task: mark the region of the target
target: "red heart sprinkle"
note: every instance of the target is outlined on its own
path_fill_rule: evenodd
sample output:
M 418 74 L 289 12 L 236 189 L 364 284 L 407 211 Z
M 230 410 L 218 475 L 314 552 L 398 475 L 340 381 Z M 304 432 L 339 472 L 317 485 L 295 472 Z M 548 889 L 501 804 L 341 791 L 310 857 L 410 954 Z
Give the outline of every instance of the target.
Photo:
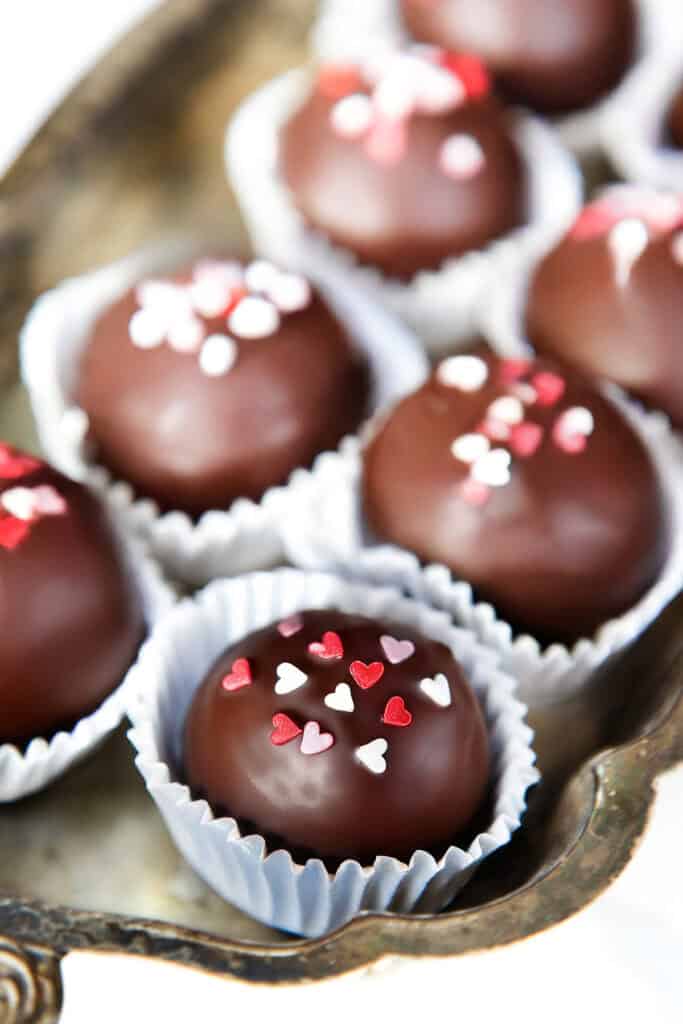
M 527 374 L 531 365 L 529 360 L 521 359 L 506 359 L 501 362 L 500 367 L 500 378 L 503 384 L 515 383 Z
M 362 88 L 362 80 L 358 67 L 353 64 L 326 64 L 319 68 L 318 77 L 318 90 L 325 97 L 332 100 L 338 100 L 358 91 Z
M 237 658 L 232 665 L 231 672 L 224 677 L 221 683 L 222 688 L 228 692 L 235 691 L 252 684 L 252 676 L 249 661 L 245 658 Z
M 298 736 L 302 734 L 302 729 L 287 715 L 283 713 L 277 713 L 272 716 L 273 731 L 270 736 L 271 743 L 276 746 L 284 745 L 290 742 Z
M 369 689 L 377 683 L 384 673 L 384 663 L 376 661 L 368 664 L 358 660 L 352 662 L 349 669 L 351 675 L 355 682 L 363 689 Z
M 0 518 L 0 547 L 10 551 L 15 549 L 27 536 L 30 531 L 30 522 L 11 516 Z
M 0 479 L 17 479 L 41 468 L 41 462 L 29 456 L 17 454 L 15 450 L 9 445 L 0 444 Z
M 413 716 L 407 709 L 403 698 L 399 696 L 393 696 L 388 701 L 385 707 L 382 718 L 384 724 L 401 727 L 406 727 L 411 724 Z
M 605 235 L 613 227 L 620 217 L 620 211 L 613 209 L 606 203 L 597 203 L 588 205 L 581 213 L 568 233 L 568 237 L 576 241 L 582 241 Z
M 468 99 L 480 99 L 488 94 L 490 87 L 490 78 L 482 61 L 475 54 L 461 53 L 454 53 L 446 51 L 440 56 L 439 64 L 458 78 L 465 89 Z
M 514 426 L 512 429 L 509 444 L 512 451 L 520 457 L 524 458 L 532 456 L 538 449 L 542 441 L 544 432 L 542 427 L 536 423 L 528 422 L 524 422 Z
M 323 634 L 322 641 L 311 642 L 308 646 L 309 653 L 325 660 L 331 660 L 342 659 L 344 652 L 343 645 L 341 639 L 335 632 L 328 631 Z
M 534 375 L 531 381 L 532 386 L 536 390 L 538 403 L 542 406 L 552 406 L 557 403 L 563 395 L 565 390 L 565 383 L 563 379 L 552 372 L 543 371 Z

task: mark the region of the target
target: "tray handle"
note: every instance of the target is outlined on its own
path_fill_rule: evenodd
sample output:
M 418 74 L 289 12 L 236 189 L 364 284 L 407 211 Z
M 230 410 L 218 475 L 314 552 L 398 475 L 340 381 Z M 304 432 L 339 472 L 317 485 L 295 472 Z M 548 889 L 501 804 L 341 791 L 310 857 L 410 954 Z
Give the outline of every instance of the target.
M 56 1024 L 61 1012 L 63 993 L 60 964 L 61 956 L 54 951 L 42 947 L 17 944 L 4 938 L 0 938 L 0 1024 Z

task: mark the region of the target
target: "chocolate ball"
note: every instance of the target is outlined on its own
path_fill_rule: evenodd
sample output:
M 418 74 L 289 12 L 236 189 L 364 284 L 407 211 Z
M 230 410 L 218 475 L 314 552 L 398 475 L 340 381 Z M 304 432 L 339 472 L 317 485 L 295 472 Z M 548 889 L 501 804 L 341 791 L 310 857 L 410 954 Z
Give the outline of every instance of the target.
M 305 221 L 338 245 L 352 251 L 362 263 L 374 265 L 386 273 L 405 280 L 421 270 L 436 269 L 447 259 L 480 247 L 520 225 L 525 217 L 525 172 L 511 133 L 510 118 L 489 94 L 487 74 L 477 59 L 437 51 L 425 53 L 406 51 L 363 66 L 345 67 L 323 66 L 309 95 L 283 129 L 280 144 L 280 170 Z
M 676 93 L 668 114 L 668 129 L 671 140 L 677 148 L 683 149 L 683 87 Z
M 590 636 L 601 624 L 631 607 L 656 580 L 669 551 L 668 510 L 655 467 L 646 448 L 614 405 L 580 375 L 549 360 L 500 360 L 483 346 L 470 353 L 445 359 L 422 388 L 402 401 L 378 429 L 364 453 L 362 488 L 365 517 L 377 537 L 415 552 L 423 562 L 441 563 L 472 584 L 477 599 L 491 602 L 501 618 L 546 643 Z
M 172 278 L 148 280 L 129 291 L 97 320 L 80 362 L 76 401 L 87 414 L 97 457 L 116 477 L 130 482 L 139 496 L 152 498 L 164 509 L 179 509 L 196 516 L 209 509 L 225 509 L 240 496 L 258 500 L 269 487 L 284 483 L 295 468 L 308 466 L 319 452 L 335 448 L 342 437 L 356 429 L 368 411 L 370 376 L 367 360 L 355 349 L 342 325 L 306 280 L 259 260 L 246 267 L 234 262 L 202 261 Z
M 120 682 L 135 657 L 145 632 L 141 602 L 102 504 L 87 490 L 39 461 L 0 444 L 0 615 L 4 624 L 0 644 L 0 741 L 22 744 L 36 736 L 50 736 L 61 728 L 67 729 L 98 706 Z
M 526 317 L 527 336 L 538 350 L 556 355 L 592 375 L 613 380 L 650 405 L 664 410 L 678 427 L 683 427 L 683 341 L 679 327 L 683 316 L 683 197 L 618 185 L 585 209 L 567 235 L 537 268 L 529 290 Z
M 448 647 L 404 626 L 331 610 L 307 611 L 249 635 L 222 654 L 196 692 L 185 723 L 184 770 L 194 796 L 207 798 L 215 813 L 235 816 L 244 828 L 266 836 L 270 848 L 285 847 L 298 857 L 314 854 L 337 860 L 348 856 L 369 864 L 377 854 L 408 858 L 414 850 L 438 848 L 453 841 L 479 808 L 489 783 L 488 735 L 479 703 Z
M 488 63 L 502 89 L 513 99 L 544 113 L 554 114 L 567 113 L 591 105 L 617 85 L 635 59 L 638 18 L 633 0 L 472 0 L 400 0 L 405 25 L 416 39 L 451 49 L 472 51 Z

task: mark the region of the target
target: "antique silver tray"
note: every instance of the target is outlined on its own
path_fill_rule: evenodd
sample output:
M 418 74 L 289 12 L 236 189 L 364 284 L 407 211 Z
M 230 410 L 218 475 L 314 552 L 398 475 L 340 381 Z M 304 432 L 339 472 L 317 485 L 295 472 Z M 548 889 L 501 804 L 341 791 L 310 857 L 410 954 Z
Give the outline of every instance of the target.
M 683 759 L 683 598 L 677 599 L 627 654 L 613 661 L 582 697 L 531 716 L 544 782 L 532 794 L 526 824 L 509 846 L 488 860 L 451 909 L 436 916 L 365 915 L 320 941 L 299 941 L 265 928 L 218 899 L 187 867 L 177 853 L 133 765 L 123 727 L 93 756 L 43 793 L 0 810 L 0 1023 L 55 1021 L 61 1001 L 60 958 L 73 949 L 92 949 L 155 957 L 263 983 L 303 982 L 349 971 L 386 955 L 449 956 L 519 940 L 566 918 L 596 897 L 626 865 L 646 824 L 656 776 Z M 225 184 L 222 162 L 222 128 L 235 104 L 263 79 L 304 59 L 313 0 L 170 0 L 122 40 L 72 92 L 5 176 L 0 191 L 0 438 L 34 445 L 27 401 L 17 382 L 17 332 L 35 296 L 61 279 L 121 256 L 141 244 L 188 237 L 214 245 L 243 241 L 236 211 Z

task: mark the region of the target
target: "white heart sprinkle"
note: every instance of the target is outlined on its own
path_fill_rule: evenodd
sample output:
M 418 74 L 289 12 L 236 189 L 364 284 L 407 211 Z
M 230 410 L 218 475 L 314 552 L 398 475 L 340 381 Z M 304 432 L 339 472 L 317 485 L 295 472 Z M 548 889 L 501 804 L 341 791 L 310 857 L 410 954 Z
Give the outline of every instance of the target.
M 336 686 L 335 690 L 324 697 L 324 701 L 325 705 L 334 710 L 342 712 L 353 712 L 355 707 L 350 686 L 346 683 L 342 682 Z
M 344 97 L 335 104 L 330 113 L 331 124 L 334 132 L 342 138 L 351 139 L 357 139 L 363 136 L 369 129 L 373 119 L 373 112 L 372 103 L 369 97 L 360 93 Z
M 418 100 L 418 107 L 427 113 L 435 114 L 447 111 L 462 104 L 466 98 L 465 88 L 457 77 L 443 69 L 426 65 L 426 72 L 419 83 Z
M 390 635 L 382 635 L 380 638 L 380 644 L 387 659 L 391 664 L 399 664 L 409 659 L 415 652 L 415 646 L 413 642 L 409 640 L 400 640 Z
M 671 248 L 672 255 L 674 259 L 678 264 L 683 265 L 683 231 L 680 231 L 672 237 Z
M 277 681 L 274 688 L 276 694 L 283 695 L 294 691 L 304 685 L 308 680 L 308 676 L 303 671 L 292 664 L 287 662 L 283 662 L 276 667 Z
M 373 95 L 373 102 L 375 110 L 381 117 L 394 121 L 409 117 L 414 108 L 416 98 L 413 83 L 404 76 L 404 68 L 397 65 L 378 83 Z
M 41 515 L 48 516 L 65 514 L 67 510 L 67 504 L 65 500 L 62 496 L 52 485 L 44 484 L 33 488 L 34 511 Z
M 267 293 L 273 284 L 281 275 L 279 270 L 271 263 L 265 260 L 257 260 L 248 265 L 245 271 L 245 284 L 249 291 Z
M 487 417 L 510 425 L 514 425 L 523 421 L 524 417 L 524 410 L 522 404 L 519 399 L 511 396 L 502 396 L 494 401 L 489 407 L 487 411 Z
M 226 374 L 233 366 L 237 357 L 237 346 L 233 339 L 225 335 L 215 334 L 209 336 L 202 346 L 199 357 L 199 365 L 202 372 L 211 377 L 217 377 Z
M 217 275 L 210 274 L 202 276 L 189 287 L 190 296 L 194 309 L 204 317 L 209 319 L 219 317 L 229 305 L 232 291 L 230 284 Z
M 218 260 L 205 259 L 198 262 L 194 267 L 193 276 L 196 282 L 210 278 L 222 282 L 224 286 L 232 288 L 243 283 L 243 270 L 241 265 L 238 261 Z
M 448 680 L 444 674 L 439 673 L 433 678 L 424 678 L 419 684 L 420 690 L 432 701 L 440 707 L 445 708 L 449 707 L 452 702 L 451 692 Z
M 474 177 L 481 171 L 485 164 L 485 158 L 483 150 L 477 139 L 470 135 L 464 134 L 455 134 L 446 139 L 442 145 L 439 156 L 439 167 L 446 176 L 457 181 L 465 181 Z
M 240 301 L 228 319 L 228 327 L 237 337 L 248 339 L 256 339 L 266 337 L 276 332 L 280 323 L 280 317 L 277 309 L 274 304 L 267 299 L 256 296 L 248 296 Z
M 135 294 L 138 304 L 143 307 L 149 307 L 154 306 L 165 307 L 171 302 L 176 301 L 176 294 L 178 286 L 169 281 L 165 281 L 152 279 L 147 281 L 142 282 L 137 286 Z
M 142 349 L 151 349 L 162 344 L 166 334 L 168 319 L 166 314 L 159 308 L 155 306 L 141 309 L 132 314 L 129 324 L 129 336 L 134 345 Z
M 531 385 L 524 382 L 514 384 L 514 391 L 518 398 L 526 405 L 532 405 L 536 403 L 538 396 L 536 389 Z
M 377 738 L 362 746 L 356 748 L 355 753 L 356 759 L 373 774 L 383 774 L 386 770 L 387 765 L 384 756 L 388 748 L 388 744 L 385 738 Z
M 311 301 L 311 289 L 305 278 L 294 274 L 280 274 L 266 290 L 269 297 L 281 313 L 292 313 L 306 308 Z
M 488 452 L 490 448 L 490 440 L 483 434 L 472 433 L 462 435 L 451 444 L 451 453 L 457 459 L 467 464 L 472 464 Z
M 571 407 L 564 412 L 561 417 L 562 424 L 562 428 L 565 434 L 572 435 L 580 434 L 587 437 L 593 433 L 595 424 L 593 415 L 586 407 Z
M 608 244 L 615 262 L 615 270 L 617 285 L 622 288 L 627 285 L 634 265 L 647 247 L 649 240 L 649 232 L 645 223 L 640 219 L 629 218 L 621 221 L 612 228 L 608 238 Z
M 474 480 L 490 487 L 501 487 L 507 485 L 510 480 L 510 471 L 511 457 L 509 452 L 504 449 L 496 448 L 482 456 L 472 465 L 471 476 Z
M 450 357 L 442 361 L 437 370 L 437 379 L 446 386 L 453 387 L 465 392 L 474 392 L 480 390 L 488 379 L 488 366 L 482 359 L 474 356 L 461 355 Z
M 205 330 L 201 321 L 193 316 L 177 320 L 169 327 L 167 335 L 169 345 L 175 350 L 182 353 L 194 352 L 198 350 L 204 337 Z
M 36 511 L 36 504 L 33 492 L 31 489 L 23 487 L 15 487 L 7 490 L 0 496 L 0 502 L 6 511 L 11 515 L 19 519 L 27 521 L 32 519 Z

